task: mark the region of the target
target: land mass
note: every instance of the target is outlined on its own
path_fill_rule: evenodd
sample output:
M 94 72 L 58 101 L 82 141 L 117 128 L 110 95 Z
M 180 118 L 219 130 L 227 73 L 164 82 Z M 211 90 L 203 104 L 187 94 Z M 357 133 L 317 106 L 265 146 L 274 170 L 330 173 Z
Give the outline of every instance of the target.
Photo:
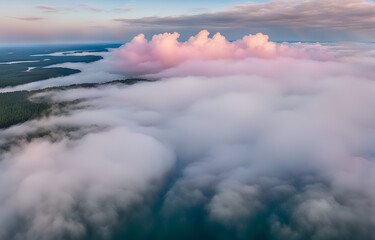
M 127 79 L 123 80 L 118 80 L 105 83 L 95 83 L 77 84 L 68 86 L 56 87 L 33 91 L 21 91 L 5 93 L 0 93 L 0 129 L 9 127 L 13 125 L 25 122 L 32 119 L 38 118 L 46 114 L 48 109 L 52 106 L 51 103 L 45 102 L 35 102 L 30 100 L 31 96 L 37 93 L 42 92 L 57 90 L 66 90 L 76 88 L 93 88 L 105 85 L 114 84 L 125 84 L 129 85 L 144 81 L 150 81 L 143 79 Z
M 108 52 L 108 48 L 117 47 L 119 46 L 115 44 L 100 45 L 74 45 L 62 46 L 58 45 L 26 47 L 0 47 L 0 88 L 9 87 L 44 80 L 51 78 L 65 76 L 78 73 L 81 70 L 59 67 L 54 67 L 54 65 L 70 62 L 71 63 L 90 63 L 102 59 L 101 55 L 96 57 L 95 52 Z M 72 56 L 68 54 L 80 54 L 85 52 L 89 54 L 78 56 Z M 91 51 L 93 55 L 90 55 Z

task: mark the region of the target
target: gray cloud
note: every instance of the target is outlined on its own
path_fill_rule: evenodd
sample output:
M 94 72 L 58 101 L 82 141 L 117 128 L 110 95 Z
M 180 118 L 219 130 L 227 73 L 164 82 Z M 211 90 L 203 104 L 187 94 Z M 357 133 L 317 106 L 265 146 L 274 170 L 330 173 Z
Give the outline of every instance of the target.
M 37 21 L 42 20 L 45 18 L 39 17 L 13 17 L 19 20 L 28 21 Z
M 113 11 L 118 12 L 129 12 L 133 10 L 135 8 L 129 7 L 117 7 L 119 8 L 114 8 Z
M 275 35 L 280 38 L 285 40 L 298 38 L 298 36 L 307 39 L 317 39 L 318 36 L 322 40 L 339 38 L 354 39 L 358 38 L 367 40 L 374 39 L 375 3 L 363 0 L 335 0 L 331 1 L 319 0 L 293 1 L 276 1 L 268 3 L 255 3 L 238 6 L 234 9 L 215 13 L 207 13 L 195 15 L 160 17 L 148 17 L 137 19 L 131 19 L 123 18 L 113 20 L 123 22 L 127 27 L 142 28 L 149 30 L 153 28 L 160 28 L 171 31 L 188 29 L 197 31 L 203 28 L 222 31 L 229 30 L 236 30 L 258 31 Z M 283 30 L 286 34 L 282 34 Z
M 196 7 L 198 8 L 193 8 L 189 9 L 189 11 L 194 12 L 206 12 L 210 9 L 202 7 Z

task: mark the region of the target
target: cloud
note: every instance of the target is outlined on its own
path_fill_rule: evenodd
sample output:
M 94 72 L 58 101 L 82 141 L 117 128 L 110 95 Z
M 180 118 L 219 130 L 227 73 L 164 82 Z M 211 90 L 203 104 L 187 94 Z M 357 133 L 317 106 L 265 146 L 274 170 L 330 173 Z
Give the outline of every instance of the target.
M 92 21 L 73 24 L 69 22 L 57 24 L 53 18 L 46 26 L 35 25 L 26 29 L 23 25 L 11 24 L 0 24 L 0 29 L 3 34 L 1 42 L 9 42 L 33 40 L 38 42 L 43 41 L 85 41 L 89 40 L 98 41 L 127 41 L 141 32 L 145 33 L 146 38 L 160 32 L 179 32 L 183 40 L 202 29 L 206 29 L 212 32 L 220 32 L 224 35 L 229 36 L 229 40 L 235 40 L 243 36 L 243 32 L 250 33 L 261 32 L 268 35 L 275 41 L 332 41 L 353 40 L 370 41 L 375 40 L 374 29 L 375 2 L 363 0 L 333 0 L 329 1 L 319 0 L 287 1 L 280 1 L 276 0 L 268 3 L 252 3 L 233 7 L 223 11 L 207 13 L 202 9 L 193 9 L 191 15 L 176 16 L 172 15 L 163 17 L 159 16 L 148 16 L 139 18 L 113 17 L 114 23 L 102 22 L 103 28 L 99 29 L 90 28 Z M 82 3 L 80 7 L 93 12 L 129 12 L 131 7 L 103 9 L 93 6 L 88 3 Z M 57 8 L 58 12 L 69 9 Z M 56 7 L 45 5 L 39 5 L 51 8 Z M 53 12 L 46 9 L 43 11 Z M 195 12 L 197 10 L 202 12 Z
M 105 10 L 101 8 L 97 8 L 89 5 L 85 3 L 81 3 L 83 4 L 79 4 L 80 6 L 86 9 L 96 12 L 101 12 Z
M 44 5 L 38 5 L 34 6 L 34 8 L 41 9 L 41 10 L 45 10 L 45 12 L 57 12 L 67 10 L 71 10 L 74 8 L 58 8 L 50 6 Z
M 130 42 L 121 47 L 115 54 L 114 62 L 119 72 L 129 75 L 142 75 L 156 73 L 178 66 L 184 63 L 191 63 L 198 60 L 204 62 L 208 60 L 241 60 L 253 57 L 258 58 L 292 57 L 297 58 L 320 57 L 325 58 L 329 57 L 316 51 L 315 56 L 313 51 L 309 52 L 304 49 L 277 43 L 269 41 L 269 37 L 260 33 L 253 35 L 244 36 L 241 40 L 231 42 L 226 40 L 227 39 L 218 32 L 210 39 L 208 31 L 204 30 L 192 37 L 186 42 L 179 42 L 178 39 L 180 35 L 176 32 L 172 34 L 166 33 L 153 36 L 152 40 L 148 42 L 143 34 L 138 35 Z
M 359 0 L 333 0 L 329 1 L 321 0 L 289 1 L 283 1 L 275 0 L 275 1 L 264 3 L 253 3 L 237 6 L 235 9 L 212 13 L 206 13 L 194 15 L 159 17 L 148 17 L 132 19 L 126 18 L 119 18 L 113 20 L 122 22 L 129 28 L 139 28 L 147 30 L 162 27 L 163 30 L 172 31 L 189 29 L 194 31 L 203 27 L 217 31 L 227 31 L 231 29 L 241 31 L 262 31 L 276 35 L 284 35 L 280 32 L 288 33 L 282 38 L 287 39 L 291 39 L 296 38 L 292 34 L 309 39 L 316 39 L 316 33 L 320 39 L 349 38 L 361 37 L 369 40 L 369 38 L 374 39 L 374 28 L 375 4 L 373 1 Z
M 256 45 L 241 45 L 248 41 L 231 42 L 208 37 L 204 32 L 185 43 L 177 42 L 177 34 L 159 35 L 149 42 L 141 38 L 119 50 L 120 56 L 106 56 L 109 65 L 117 58 L 124 73 L 137 72 L 159 76 L 159 81 L 139 83 L 129 86 L 119 84 L 102 86 L 97 88 L 44 91 L 32 96 L 32 101 L 49 101 L 53 106 L 49 115 L 0 131 L 0 144 L 2 151 L 0 157 L 0 225 L 0 238 L 9 239 L 121 238 L 162 239 L 200 238 L 259 239 L 374 239 L 373 230 L 375 226 L 375 161 L 375 110 L 370 103 L 375 102 L 374 68 L 374 45 L 365 43 L 281 44 L 258 40 L 267 38 L 263 35 L 246 37 Z M 160 68 L 144 68 L 142 63 L 148 65 L 149 60 L 159 62 Z M 224 43 L 239 51 L 225 55 Z M 160 53 L 146 51 L 155 49 L 165 50 Z M 130 61 L 131 65 L 124 65 L 123 61 Z
M 39 17 L 13 17 L 19 20 L 28 21 L 37 21 L 42 20 L 45 18 Z
M 196 7 L 198 8 L 193 8 L 189 9 L 189 11 L 194 12 L 206 12 L 210 9 L 202 7 Z
M 22 149 L 19 155 L 13 157 L 11 165 L 14 172 L 5 172 L 3 176 L 9 185 L 6 189 L 2 189 L 1 197 L 4 201 L 0 221 L 3 222 L 9 220 L 7 227 L 0 230 L 0 236 L 10 239 L 14 237 L 32 239 L 61 239 L 65 236 L 72 238 L 79 238 L 88 233 L 82 222 L 83 218 L 96 227 L 100 225 L 100 229 L 94 230 L 103 237 L 107 237 L 109 226 L 116 224 L 117 211 L 127 211 L 134 205 L 144 203 L 146 196 L 156 189 L 148 184 L 152 181 L 156 184 L 166 170 L 171 167 L 172 159 L 171 153 L 163 146 L 150 137 L 129 132 L 126 128 L 118 128 L 95 135 L 89 135 L 81 140 L 78 147 L 71 147 L 69 141 L 65 141 L 55 144 L 42 140 L 31 144 Z M 109 141 L 118 140 L 118 145 L 111 145 L 101 151 L 101 156 L 97 155 L 94 159 L 92 148 Z M 26 231 L 18 231 L 19 227 L 15 213 L 19 211 L 25 213 L 29 216 L 20 216 L 21 218 L 25 217 Z M 13 191 L 14 187 L 18 189 L 10 195 L 8 191 Z M 75 212 L 75 207 L 80 209 L 81 213 Z M 147 151 L 142 151 L 143 147 L 147 147 Z M 127 144 L 126 149 L 121 144 Z M 69 152 L 69 156 L 62 153 Z M 83 166 L 86 170 L 83 173 Z M 78 203 L 79 198 L 82 204 Z
M 35 8 L 49 11 L 55 11 L 59 10 L 57 8 L 45 5 L 37 5 L 33 7 Z
M 133 10 L 135 8 L 129 7 L 121 7 L 117 8 L 114 8 L 113 11 L 118 12 L 129 12 Z

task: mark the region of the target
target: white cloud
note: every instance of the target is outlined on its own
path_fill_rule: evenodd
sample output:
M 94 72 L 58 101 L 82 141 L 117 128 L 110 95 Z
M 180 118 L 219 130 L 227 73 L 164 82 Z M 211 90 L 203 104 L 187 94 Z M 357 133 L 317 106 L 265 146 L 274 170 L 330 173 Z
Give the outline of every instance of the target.
M 157 73 L 163 79 L 153 82 L 143 82 L 131 86 L 110 85 L 92 89 L 77 89 L 45 92 L 35 95 L 34 99 L 44 97 L 56 103 L 83 99 L 74 106 L 66 107 L 66 111 L 56 110 L 58 114 L 11 127 L 0 132 L 2 144 L 11 143 L 12 147 L 1 155 L 0 223 L 3 227 L 0 236 L 8 239 L 17 228 L 19 238 L 38 239 L 58 239 L 64 236 L 88 237 L 88 229 L 95 229 L 91 236 L 111 236 L 117 223 L 124 219 L 123 232 L 140 218 L 143 234 L 164 238 L 163 229 L 171 237 L 178 236 L 174 229 L 181 229 L 181 234 L 193 234 L 194 223 L 200 223 L 197 233 L 216 237 L 223 233 L 234 238 L 243 239 L 266 235 L 275 239 L 372 239 L 375 225 L 375 150 L 375 109 L 371 105 L 375 100 L 374 68 L 371 54 L 352 45 L 323 45 L 322 49 L 334 55 L 333 60 L 325 61 L 288 57 L 265 59 L 254 57 L 239 61 L 206 60 L 188 63 L 203 68 L 204 72 L 195 71 L 192 75 L 186 74 L 189 65 L 182 64 Z M 27 140 L 25 136 L 48 131 L 46 136 Z M 19 229 L 21 222 L 25 228 Z

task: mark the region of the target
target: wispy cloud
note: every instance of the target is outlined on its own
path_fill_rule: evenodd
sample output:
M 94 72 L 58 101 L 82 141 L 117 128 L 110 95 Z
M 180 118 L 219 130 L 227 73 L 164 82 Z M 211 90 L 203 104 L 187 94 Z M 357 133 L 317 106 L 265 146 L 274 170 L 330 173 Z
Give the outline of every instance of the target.
M 39 9 L 40 9 L 48 11 L 55 11 L 59 10 L 57 8 L 45 5 L 37 5 L 33 7 Z
M 42 20 L 45 18 L 39 17 L 13 17 L 16 19 L 26 21 L 37 21 Z
M 46 12 L 57 12 L 69 10 L 71 10 L 74 8 L 58 8 L 50 6 L 44 5 L 37 5 L 33 7 L 37 9 L 44 10 Z
M 117 7 L 119 8 L 114 8 L 113 11 L 118 12 L 128 12 L 133 10 L 133 8 L 131 7 Z
M 209 10 L 208 8 L 200 7 L 196 8 L 190 8 L 189 11 L 192 12 L 205 12 Z
M 85 8 L 85 9 L 97 12 L 101 12 L 105 10 L 104 9 L 91 6 L 85 3 L 81 4 L 80 5 L 80 6 Z

